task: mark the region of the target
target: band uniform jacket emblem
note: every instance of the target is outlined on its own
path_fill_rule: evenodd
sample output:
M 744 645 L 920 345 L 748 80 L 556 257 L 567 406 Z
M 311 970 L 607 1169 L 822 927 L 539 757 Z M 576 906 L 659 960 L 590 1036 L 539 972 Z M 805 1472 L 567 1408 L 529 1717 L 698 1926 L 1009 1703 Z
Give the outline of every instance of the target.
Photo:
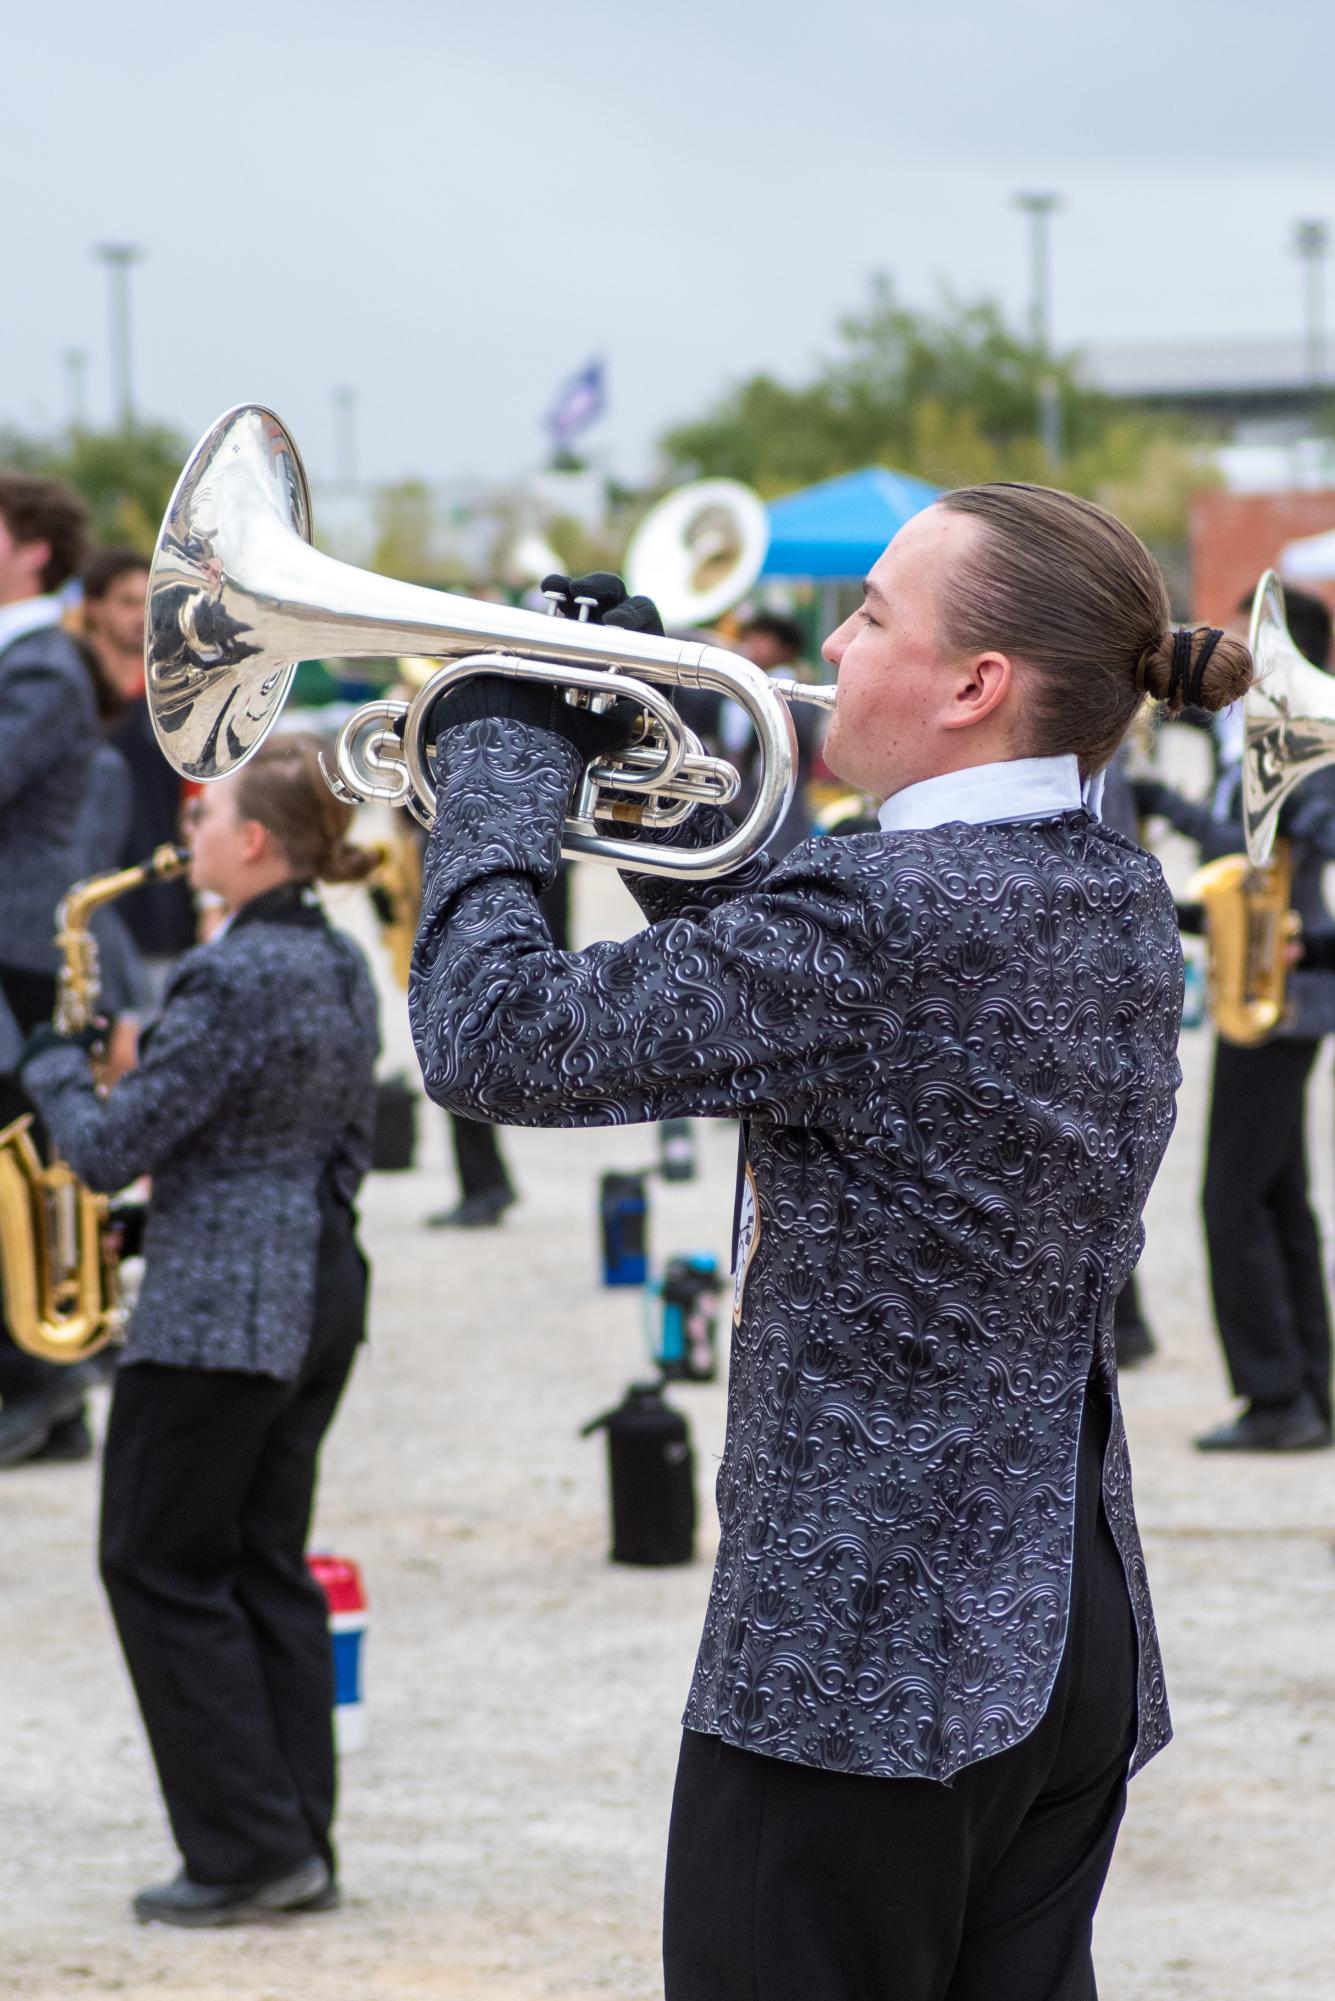
M 734 1287 L 732 1307 L 733 1327 L 740 1327 L 745 1289 L 750 1266 L 758 1247 L 761 1233 L 761 1215 L 755 1177 L 748 1159 L 744 1164 L 739 1193 L 739 1205 L 734 1266 Z

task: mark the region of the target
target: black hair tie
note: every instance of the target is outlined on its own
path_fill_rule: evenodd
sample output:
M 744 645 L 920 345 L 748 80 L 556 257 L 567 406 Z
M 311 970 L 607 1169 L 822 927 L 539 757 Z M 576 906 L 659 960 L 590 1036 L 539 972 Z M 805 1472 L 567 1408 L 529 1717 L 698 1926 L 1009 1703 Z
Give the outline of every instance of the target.
M 1217 646 L 1224 635 L 1221 629 L 1211 628 L 1207 633 L 1189 678 L 1189 687 L 1186 697 L 1186 705 L 1195 708 L 1204 707 L 1202 699 L 1204 673 Z
M 1178 697 L 1179 686 L 1189 677 L 1191 660 L 1193 633 L 1192 629 L 1176 628 L 1173 634 L 1173 646 L 1169 684 L 1165 701 L 1168 708 L 1173 710 Z M 1185 692 L 1179 708 L 1186 705 L 1187 698 Z

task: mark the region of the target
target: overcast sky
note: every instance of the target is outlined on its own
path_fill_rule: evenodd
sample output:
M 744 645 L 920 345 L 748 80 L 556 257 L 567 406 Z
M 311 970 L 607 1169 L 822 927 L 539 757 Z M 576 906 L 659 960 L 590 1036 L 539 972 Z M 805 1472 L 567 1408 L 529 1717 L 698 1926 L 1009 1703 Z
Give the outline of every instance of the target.
M 1300 280 L 1288 245 L 1296 215 L 1335 216 L 1335 8 L 1326 0 L 1124 0 L 1095 8 L 1076 0 L 831 0 L 551 6 L 422 0 L 242 0 L 210 8 L 68 0 L 61 7 L 12 9 L 4 28 L 6 200 L 1 214 L 0 419 L 46 429 L 67 414 L 62 350 L 87 348 L 92 419 L 110 417 L 104 274 L 88 255 L 97 240 L 134 240 L 148 252 L 132 283 L 139 410 L 195 434 L 233 401 L 267 401 L 290 425 L 315 479 L 333 471 L 332 387 L 356 386 L 360 471 L 378 477 L 517 472 L 543 451 L 539 420 L 559 380 L 594 352 L 607 356 L 612 406 L 590 443 L 622 473 L 644 473 L 655 434 L 752 369 L 799 376 L 880 266 L 917 302 L 940 281 L 1023 308 L 1027 282 L 1023 225 L 1009 198 L 1021 186 L 1060 189 L 1066 201 L 1053 229 L 1054 325 L 1060 342 L 1300 330 Z

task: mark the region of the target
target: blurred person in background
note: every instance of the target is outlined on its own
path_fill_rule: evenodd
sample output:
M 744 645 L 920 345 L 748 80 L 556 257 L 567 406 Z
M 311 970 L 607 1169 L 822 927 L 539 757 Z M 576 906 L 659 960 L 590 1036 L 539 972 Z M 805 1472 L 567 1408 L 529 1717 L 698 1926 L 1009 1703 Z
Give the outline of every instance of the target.
M 144 633 L 149 570 L 147 558 L 128 546 L 98 551 L 83 569 L 83 632 L 107 683 L 120 698 L 120 713 L 106 718 L 107 738 L 129 771 L 129 803 L 113 865 L 138 863 L 162 844 L 177 840 L 182 807 L 191 790 L 169 766 L 157 743 L 144 693 Z M 197 940 L 194 904 L 187 880 L 150 881 L 118 902 L 116 914 L 139 954 L 140 976 L 151 999 L 158 1000 L 177 961 Z
M 149 570 L 148 558 L 132 548 L 119 546 L 97 550 L 84 565 L 81 575 L 82 597 L 81 631 L 102 672 L 124 706 L 143 695 L 145 623 Z
M 123 722 L 129 705 L 129 679 L 91 638 L 81 610 L 77 635 L 93 687 L 100 733 L 80 811 L 79 844 L 83 854 L 80 876 L 95 876 L 145 861 L 152 849 L 129 851 L 135 812 L 134 782 L 125 758 L 109 739 Z M 152 1010 L 155 996 L 141 956 L 126 923 L 119 903 L 105 905 L 91 915 L 90 928 L 97 947 L 101 1010 L 110 1023 L 105 1069 L 112 1079 L 120 1075 L 134 1060 L 138 1026 Z M 142 687 L 142 592 L 137 613 L 129 616 L 131 627 L 138 618 L 137 685 Z M 85 586 L 99 559 L 96 555 L 84 571 Z M 134 558 L 142 573 L 142 558 Z
M 56 999 L 56 911 L 63 894 L 87 869 L 87 827 L 82 815 L 98 741 L 96 705 L 89 669 L 75 639 L 62 628 L 61 589 L 76 575 L 85 552 L 88 516 L 76 493 L 55 481 L 0 469 L 0 986 L 9 1016 L 22 1034 L 51 1021 Z M 6 1329 L 0 1335 L 0 1468 L 38 1457 L 80 1459 L 91 1450 L 84 1414 L 84 1395 L 91 1373 L 82 1365 L 64 1366 L 19 1351 Z M 11 1071 L 0 1076 L 0 1127 L 35 1109 Z
M 1263 1042 L 1245 1046 L 1216 1037 L 1202 1200 L 1215 1319 L 1233 1391 L 1245 1400 L 1243 1411 L 1195 1440 L 1203 1452 L 1304 1451 L 1331 1445 L 1331 1336 L 1322 1247 L 1308 1189 L 1305 1092 L 1322 1037 L 1335 1031 L 1335 927 L 1323 896 L 1323 871 L 1335 857 L 1335 771 L 1326 769 L 1306 779 L 1281 808 L 1278 832 L 1292 850 L 1292 907 L 1301 921 L 1307 964 L 1300 958 L 1287 979 L 1287 1017 Z M 1214 719 L 1218 772 L 1210 802 L 1192 801 L 1157 779 L 1138 779 L 1133 788 L 1142 815 L 1160 816 L 1198 845 L 1202 862 L 1244 850 L 1242 807 L 1243 704 L 1237 703 Z M 1317 667 L 1329 666 L 1332 617 L 1320 600 L 1292 588 L 1285 593 L 1290 632 L 1300 651 Z M 1244 630 L 1251 596 L 1239 604 L 1234 626 Z
M 99 1099 L 83 1038 L 62 1038 L 48 1025 L 29 1039 L 21 1072 L 66 1157 L 89 1186 L 110 1191 L 145 1173 L 154 1177 L 144 1242 L 146 1270 L 117 1371 L 104 1455 L 100 1565 L 183 1863 L 178 1875 L 134 1898 L 137 1917 L 191 1928 L 227 1924 L 279 1909 L 328 1909 L 339 1899 L 331 1834 L 335 1800 L 332 1657 L 323 1594 L 304 1561 L 320 1450 L 363 1335 L 367 1272 L 356 1236 L 355 1197 L 371 1156 L 377 1027 L 375 992 L 360 950 L 327 922 L 314 883 L 365 879 L 378 857 L 347 840 L 351 814 L 325 787 L 313 737 L 273 736 L 238 773 L 206 789 L 191 809 L 192 882 L 226 905 L 225 927 L 181 962 L 137 1067 Z
M 1134 1269 L 1118 1295 L 1114 1313 L 1114 1341 L 1119 1370 L 1135 1366 L 1146 1360 L 1155 1352 L 1156 1344 L 1145 1316 Z M 1139 821 L 1129 768 L 1128 747 L 1123 743 L 1106 768 L 1099 815 L 1103 823 L 1127 839 L 1140 845 Z
M 798 621 L 778 613 L 760 612 L 744 622 L 734 644 L 735 649 L 770 678 L 815 679 L 803 657 L 804 633 Z M 814 759 L 829 717 L 812 706 L 795 704 L 790 710 L 798 746 L 796 783 L 790 807 L 765 847 L 772 860 L 779 861 L 813 831 L 807 795 Z M 725 704 L 720 727 L 723 754 L 739 766 L 742 776 L 742 790 L 734 810 L 741 816 L 754 800 L 759 776 L 756 741 L 744 713 L 737 704 Z

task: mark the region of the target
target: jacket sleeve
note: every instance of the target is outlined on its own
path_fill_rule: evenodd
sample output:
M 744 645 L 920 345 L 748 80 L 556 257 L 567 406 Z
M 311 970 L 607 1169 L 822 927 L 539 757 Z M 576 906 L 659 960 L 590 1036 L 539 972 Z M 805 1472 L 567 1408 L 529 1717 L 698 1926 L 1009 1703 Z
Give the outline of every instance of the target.
M 423 905 L 408 999 L 414 1038 L 430 1096 L 457 1112 L 519 1124 L 584 1125 L 652 1120 L 667 1115 L 756 1115 L 781 1123 L 808 1122 L 839 1099 L 841 1070 L 863 1065 L 870 1042 L 884 1055 L 902 1033 L 909 974 L 876 947 L 854 875 L 800 860 L 785 862 L 752 891 L 722 899 L 697 916 L 671 916 L 626 941 L 567 955 L 553 948 L 536 899 L 558 863 L 561 822 L 579 768 L 575 751 L 546 732 L 493 719 L 449 732 L 437 822 L 426 854 Z
M 1316 772 L 1301 785 L 1281 809 L 1280 832 L 1297 843 L 1305 844 L 1325 861 L 1335 860 L 1335 776 L 1328 769 Z
M 12 646 L 0 698 L 0 809 L 8 806 L 60 760 L 70 702 L 70 687 L 67 678 L 36 655 L 26 658 L 21 639 Z
M 354 1006 L 366 1033 L 368 1057 L 364 1072 L 355 1083 L 347 1123 L 329 1163 L 329 1170 L 336 1196 L 348 1207 L 353 1207 L 362 1181 L 373 1164 L 376 1103 L 374 1062 L 380 1048 L 377 998 L 370 977 L 354 948 L 348 947 L 355 988 Z
M 620 877 L 646 917 L 652 922 L 678 916 L 699 920 L 718 905 L 758 887 L 774 865 L 764 849 L 724 876 L 705 879 L 657 877 L 623 869 Z M 735 831 L 735 824 L 719 807 L 699 806 L 682 824 L 670 829 L 642 829 L 630 836 L 640 845 L 699 849 L 718 843 Z M 618 828 L 618 838 L 625 838 L 625 830 Z
M 246 1066 L 245 1010 L 233 1005 L 227 974 L 219 955 L 200 953 L 187 962 L 169 991 L 161 1017 L 145 1043 L 139 1065 L 101 1099 L 95 1091 L 90 1063 L 82 1050 L 67 1046 L 48 1050 L 25 1066 L 22 1079 L 59 1148 L 81 1179 L 94 1189 L 113 1192 L 142 1175 L 156 1173 L 192 1136 L 211 1121 Z
M 1230 824 L 1215 819 L 1208 804 L 1190 799 L 1166 784 L 1158 784 L 1155 788 L 1152 812 L 1166 819 L 1177 832 L 1199 844 L 1224 838 Z M 1242 847 L 1242 827 L 1238 822 L 1236 847 Z

